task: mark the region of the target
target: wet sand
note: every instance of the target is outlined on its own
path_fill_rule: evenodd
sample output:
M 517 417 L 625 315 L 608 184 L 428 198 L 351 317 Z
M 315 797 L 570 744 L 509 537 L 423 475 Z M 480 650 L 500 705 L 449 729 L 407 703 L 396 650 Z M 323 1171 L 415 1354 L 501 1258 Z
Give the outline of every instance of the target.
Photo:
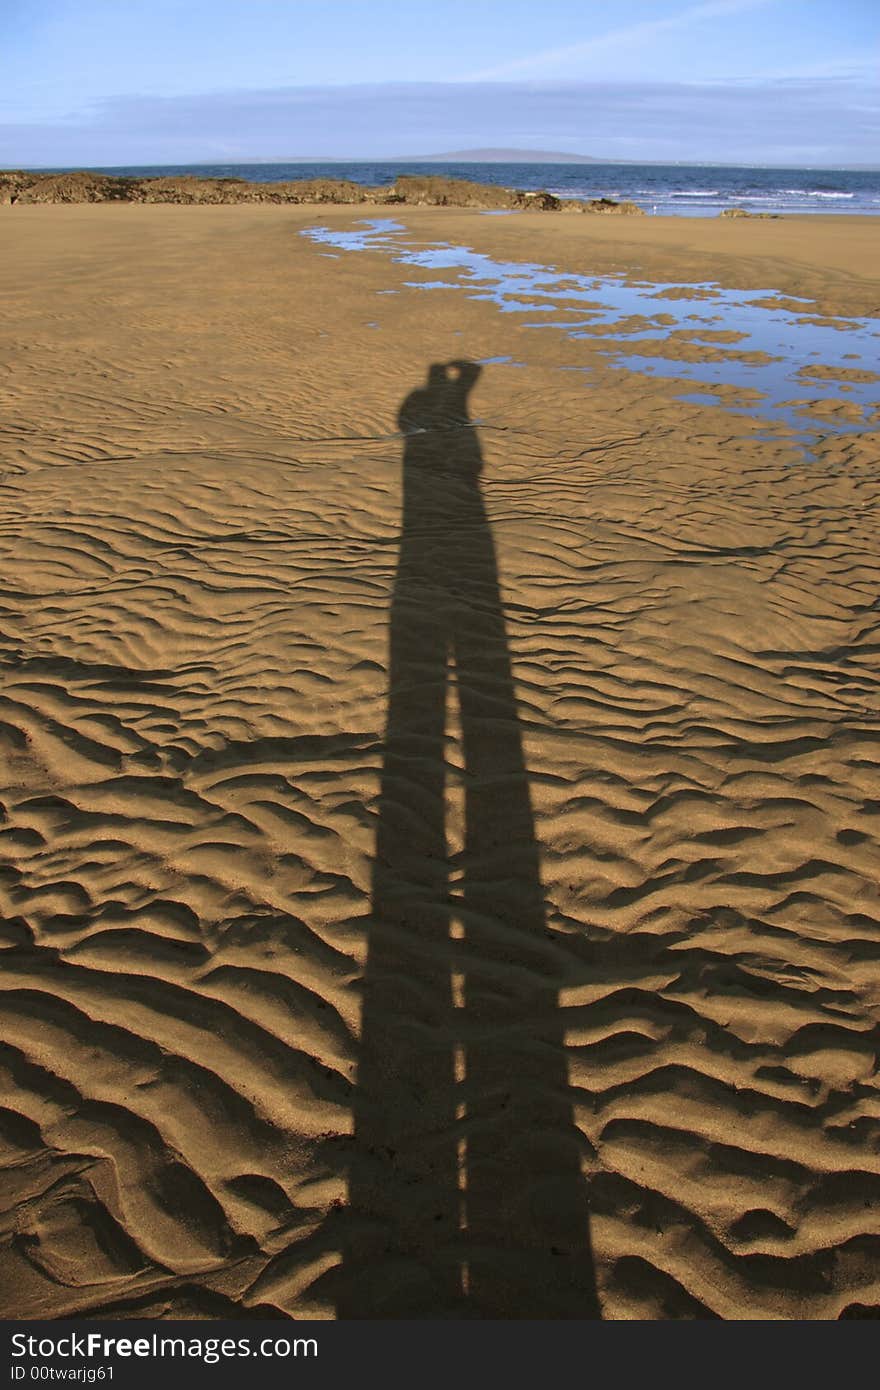
M 876 420 L 837 394 L 877 365 L 806 363 L 795 394 L 815 427 L 808 452 L 738 384 L 716 404 L 681 400 L 681 383 L 620 368 L 597 337 L 575 339 L 457 289 L 407 287 L 433 278 L 378 251 L 338 252 L 297 234 L 311 226 L 356 227 L 355 208 L 120 206 L 0 207 L 0 516 L 3 553 L 0 860 L 2 1065 L 0 1305 L 4 1315 L 834 1319 L 880 1308 L 880 1101 L 876 1081 L 880 933 L 878 816 L 880 451 Z M 796 296 L 816 318 L 880 314 L 875 222 L 857 217 L 714 221 L 392 209 L 408 235 L 565 270 Z M 686 346 L 681 360 L 724 351 L 724 339 Z

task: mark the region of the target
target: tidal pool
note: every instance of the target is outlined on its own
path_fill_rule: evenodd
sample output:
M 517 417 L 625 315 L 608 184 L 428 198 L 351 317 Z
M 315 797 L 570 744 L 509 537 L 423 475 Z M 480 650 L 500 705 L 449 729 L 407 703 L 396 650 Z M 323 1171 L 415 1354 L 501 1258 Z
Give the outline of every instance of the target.
M 498 260 L 470 248 L 443 243 L 425 244 L 410 240 L 403 225 L 390 218 L 371 218 L 351 232 L 316 226 L 301 234 L 338 252 L 373 250 L 387 253 L 396 263 L 448 274 L 443 278 L 408 281 L 409 286 L 426 290 L 460 289 L 473 298 L 492 302 L 501 312 L 527 315 L 529 329 L 555 328 L 572 338 L 593 340 L 612 366 L 649 376 L 691 383 L 699 390 L 683 392 L 678 398 L 780 423 L 797 432 L 805 446 L 820 435 L 856 433 L 870 429 L 870 417 L 880 406 L 880 319 L 818 316 L 814 302 L 773 289 L 729 290 L 712 283 L 627 281 L 623 276 L 576 275 L 540 264 Z M 745 389 L 760 396 L 748 405 L 723 402 L 711 389 L 725 386 Z M 806 376 L 803 369 L 820 366 L 842 373 L 854 369 L 873 379 L 862 381 Z M 485 363 L 510 361 L 500 357 L 483 359 Z M 694 349 L 707 355 L 688 360 Z M 845 402 L 846 414 L 836 411 Z

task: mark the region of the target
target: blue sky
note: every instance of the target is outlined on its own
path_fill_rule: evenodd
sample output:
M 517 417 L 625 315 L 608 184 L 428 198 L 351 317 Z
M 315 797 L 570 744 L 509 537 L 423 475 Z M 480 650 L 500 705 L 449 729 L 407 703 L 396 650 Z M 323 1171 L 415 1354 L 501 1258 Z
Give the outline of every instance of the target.
M 0 167 L 80 164 L 171 163 L 293 157 L 380 158 L 486 146 L 563 150 L 606 158 L 880 164 L 880 0 L 615 0 L 614 5 L 586 0 L 0 0 L 0 47 L 4 54 L 4 83 L 0 98 Z

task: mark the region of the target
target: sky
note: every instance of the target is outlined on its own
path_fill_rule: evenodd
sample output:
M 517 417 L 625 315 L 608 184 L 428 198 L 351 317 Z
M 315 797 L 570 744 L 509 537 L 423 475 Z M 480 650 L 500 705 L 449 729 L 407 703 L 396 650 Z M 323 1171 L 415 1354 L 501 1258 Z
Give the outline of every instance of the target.
M 0 168 L 239 162 L 251 159 L 385 159 L 485 147 L 550 150 L 627 160 L 847 165 L 880 163 L 880 0 L 538 0 L 0 0 L 0 50 L 4 55 L 4 81 L 0 96 Z

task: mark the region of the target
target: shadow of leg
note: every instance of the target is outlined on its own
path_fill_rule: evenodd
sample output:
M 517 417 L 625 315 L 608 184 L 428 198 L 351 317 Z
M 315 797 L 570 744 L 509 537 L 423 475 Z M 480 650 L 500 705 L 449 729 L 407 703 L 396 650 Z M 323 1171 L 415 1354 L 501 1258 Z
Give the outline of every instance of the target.
M 444 735 L 447 637 L 443 620 L 425 613 L 424 567 L 404 540 L 391 619 L 389 705 L 374 872 L 370 940 L 363 990 L 362 1036 L 355 1107 L 355 1156 L 348 1179 L 353 1225 L 346 1259 L 346 1294 L 338 1305 L 339 1317 L 379 1318 L 460 1316 L 459 1202 L 454 1124 L 453 1028 L 444 803 Z
M 537 846 L 503 616 L 497 594 L 492 540 L 487 527 L 483 537 L 485 582 L 463 618 L 455 640 L 466 773 L 466 836 L 463 917 L 466 929 L 464 1009 L 468 1298 L 483 1318 L 598 1318 L 585 1183 L 581 1171 L 581 1141 L 573 1117 L 552 946 L 548 938 Z

